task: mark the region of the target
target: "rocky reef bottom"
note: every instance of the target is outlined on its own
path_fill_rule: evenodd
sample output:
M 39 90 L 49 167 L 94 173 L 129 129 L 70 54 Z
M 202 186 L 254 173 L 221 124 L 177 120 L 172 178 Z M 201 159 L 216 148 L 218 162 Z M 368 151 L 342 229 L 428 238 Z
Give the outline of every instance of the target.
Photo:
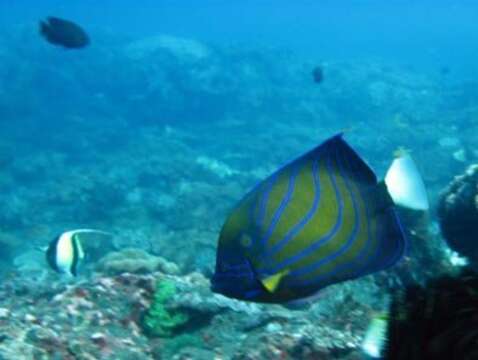
M 438 206 L 438 213 L 441 231 L 449 246 L 455 251 L 468 258 L 473 266 L 477 269 L 478 259 L 478 247 L 476 239 L 476 225 L 478 222 L 478 164 L 474 164 L 469 166 L 463 174 L 456 176 L 442 192 L 440 198 Z
M 164 266 L 162 271 L 147 272 L 144 268 L 129 270 L 137 272 L 95 272 L 87 277 L 66 280 L 52 273 L 46 273 L 39 277 L 26 273 L 11 273 L 0 286 L 0 359 L 129 359 L 232 359 L 236 360 L 271 359 L 358 359 L 361 340 L 372 313 L 370 305 L 358 298 L 357 287 L 370 289 L 368 296 L 382 297 L 380 291 L 367 284 L 348 283 L 326 289 L 321 299 L 316 300 L 313 305 L 292 310 L 278 305 L 262 305 L 236 301 L 210 292 L 208 279 L 198 273 L 179 275 Z

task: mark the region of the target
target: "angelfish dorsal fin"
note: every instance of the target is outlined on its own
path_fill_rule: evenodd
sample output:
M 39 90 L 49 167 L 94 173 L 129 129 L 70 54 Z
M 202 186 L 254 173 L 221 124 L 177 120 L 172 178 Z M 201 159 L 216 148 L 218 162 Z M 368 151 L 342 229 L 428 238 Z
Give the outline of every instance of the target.
M 279 285 L 284 276 L 285 276 L 290 272 L 287 269 L 267 277 L 261 280 L 261 282 L 267 291 L 271 293 L 275 292 L 275 291 Z

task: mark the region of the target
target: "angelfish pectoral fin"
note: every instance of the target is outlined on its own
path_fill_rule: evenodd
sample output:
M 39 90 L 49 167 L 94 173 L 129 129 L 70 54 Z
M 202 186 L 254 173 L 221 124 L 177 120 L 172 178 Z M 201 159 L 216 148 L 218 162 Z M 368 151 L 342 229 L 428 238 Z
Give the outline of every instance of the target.
M 264 287 L 268 292 L 272 293 L 276 291 L 281 281 L 289 272 L 287 269 L 273 275 L 271 275 L 261 280 L 261 282 Z

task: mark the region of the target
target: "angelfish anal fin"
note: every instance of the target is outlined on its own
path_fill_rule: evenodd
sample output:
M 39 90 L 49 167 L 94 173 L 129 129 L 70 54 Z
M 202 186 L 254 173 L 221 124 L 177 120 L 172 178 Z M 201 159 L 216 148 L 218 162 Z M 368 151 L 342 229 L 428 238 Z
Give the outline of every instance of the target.
M 275 292 L 277 289 L 282 279 L 289 273 L 289 269 L 287 269 L 272 275 L 271 275 L 261 280 L 261 282 L 266 290 L 271 293 Z

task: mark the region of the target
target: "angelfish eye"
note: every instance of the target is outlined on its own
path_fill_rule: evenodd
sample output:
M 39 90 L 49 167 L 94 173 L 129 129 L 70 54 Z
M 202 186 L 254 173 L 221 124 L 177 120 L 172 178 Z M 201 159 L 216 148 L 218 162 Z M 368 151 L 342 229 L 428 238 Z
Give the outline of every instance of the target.
M 250 247 L 252 244 L 252 239 L 249 235 L 245 234 L 242 234 L 240 240 L 241 247 L 242 246 L 247 248 Z

